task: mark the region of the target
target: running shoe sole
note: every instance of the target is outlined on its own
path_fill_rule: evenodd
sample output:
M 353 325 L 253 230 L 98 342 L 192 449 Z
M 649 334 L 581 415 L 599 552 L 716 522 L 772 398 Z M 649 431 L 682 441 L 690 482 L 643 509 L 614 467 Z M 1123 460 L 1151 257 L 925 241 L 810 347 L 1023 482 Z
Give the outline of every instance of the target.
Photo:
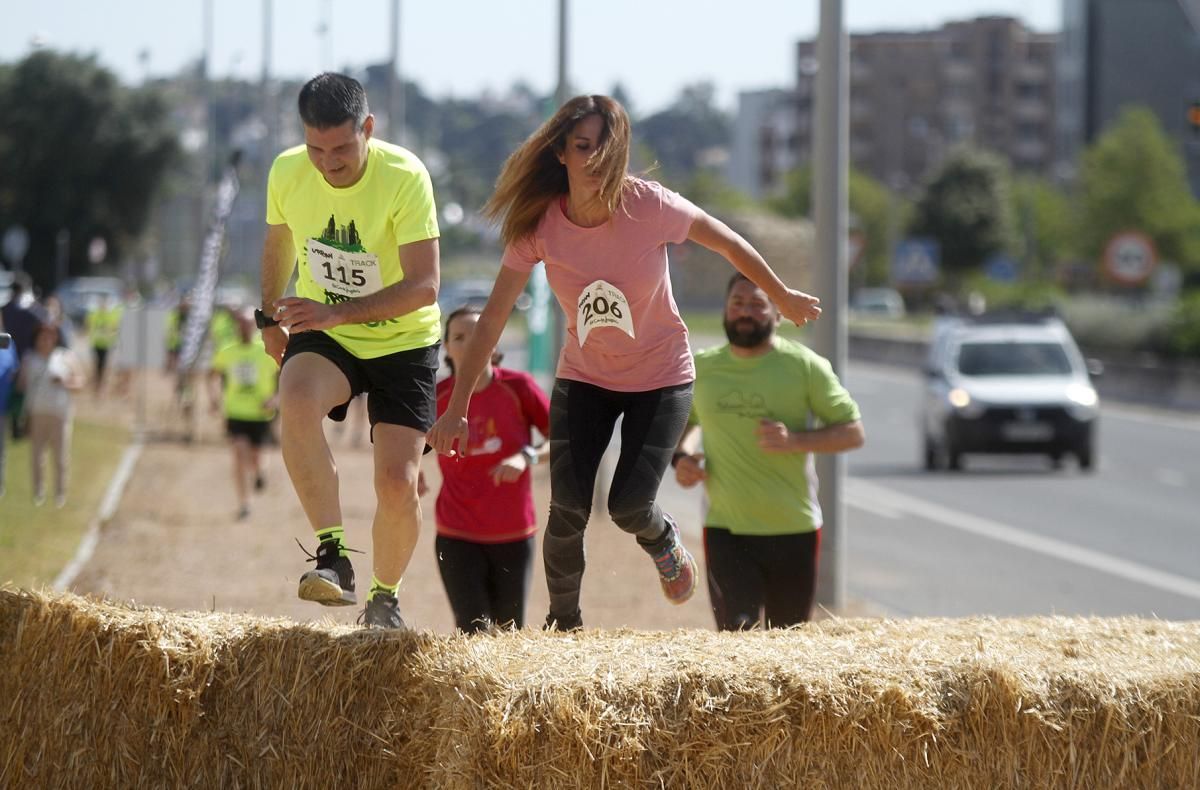
M 356 604 L 356 596 L 354 592 L 344 590 L 338 585 L 319 575 L 316 570 L 310 570 L 301 576 L 299 583 L 298 597 L 303 600 L 312 601 L 327 606 L 348 606 Z

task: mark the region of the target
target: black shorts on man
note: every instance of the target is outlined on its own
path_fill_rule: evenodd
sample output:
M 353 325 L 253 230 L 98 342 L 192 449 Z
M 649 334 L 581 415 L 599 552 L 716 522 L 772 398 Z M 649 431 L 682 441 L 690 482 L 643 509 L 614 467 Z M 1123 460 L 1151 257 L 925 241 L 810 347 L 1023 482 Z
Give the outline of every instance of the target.
M 235 419 L 229 418 L 226 423 L 228 436 L 232 438 L 244 437 L 249 441 L 250 445 L 257 448 L 265 444 L 269 433 L 270 421 L 256 421 Z
M 329 411 L 328 416 L 338 422 L 345 420 L 350 400 L 364 392 L 368 394 L 368 416 L 372 430 L 377 423 L 400 425 L 424 432 L 431 428 L 436 418 L 436 376 L 439 364 L 440 342 L 427 347 L 403 351 L 370 359 L 358 359 L 325 332 L 310 331 L 290 335 L 283 359 L 283 365 L 300 353 L 315 353 L 333 362 L 344 375 L 350 386 L 350 398 Z

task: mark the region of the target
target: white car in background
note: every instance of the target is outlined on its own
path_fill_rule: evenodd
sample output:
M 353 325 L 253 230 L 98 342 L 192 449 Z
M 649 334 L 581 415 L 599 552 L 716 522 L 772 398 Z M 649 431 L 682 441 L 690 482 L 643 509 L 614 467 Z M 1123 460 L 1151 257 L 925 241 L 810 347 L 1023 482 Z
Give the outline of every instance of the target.
M 1099 402 L 1090 377 L 1100 373 L 1099 363 L 1086 363 L 1067 327 L 1055 316 L 1007 315 L 943 319 L 936 326 L 925 370 L 925 388 L 919 417 L 925 469 L 961 469 L 964 455 L 974 453 L 1035 453 L 1048 455 L 1056 468 L 1067 454 L 1074 456 L 1082 470 L 1094 469 Z

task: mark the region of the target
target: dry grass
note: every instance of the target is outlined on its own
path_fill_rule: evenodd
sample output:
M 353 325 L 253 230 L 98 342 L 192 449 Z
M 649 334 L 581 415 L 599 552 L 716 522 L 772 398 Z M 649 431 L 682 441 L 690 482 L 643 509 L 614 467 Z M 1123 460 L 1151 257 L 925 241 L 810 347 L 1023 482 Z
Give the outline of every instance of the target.
M 793 631 L 726 635 L 698 631 L 547 634 L 532 631 L 481 637 L 384 634 L 226 614 L 181 613 L 12 590 L 0 591 L 0 746 L 0 786 L 125 787 L 689 787 L 1033 788 L 1200 787 L 1200 624 L 1123 619 L 830 620 Z

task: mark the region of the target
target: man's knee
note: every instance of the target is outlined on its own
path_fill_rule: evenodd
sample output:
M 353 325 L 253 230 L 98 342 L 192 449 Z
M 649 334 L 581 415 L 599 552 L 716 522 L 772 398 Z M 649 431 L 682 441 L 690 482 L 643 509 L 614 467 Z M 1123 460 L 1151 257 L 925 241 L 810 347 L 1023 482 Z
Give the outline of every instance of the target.
M 285 364 L 281 372 L 279 386 L 280 415 L 283 420 L 321 420 L 332 409 L 350 399 L 349 386 L 340 370 L 324 359 L 315 360 L 303 359 L 312 355 L 302 354 Z
M 399 463 L 377 465 L 375 473 L 375 490 L 381 507 L 390 508 L 413 508 L 419 506 L 418 483 L 418 473 L 415 465 Z

